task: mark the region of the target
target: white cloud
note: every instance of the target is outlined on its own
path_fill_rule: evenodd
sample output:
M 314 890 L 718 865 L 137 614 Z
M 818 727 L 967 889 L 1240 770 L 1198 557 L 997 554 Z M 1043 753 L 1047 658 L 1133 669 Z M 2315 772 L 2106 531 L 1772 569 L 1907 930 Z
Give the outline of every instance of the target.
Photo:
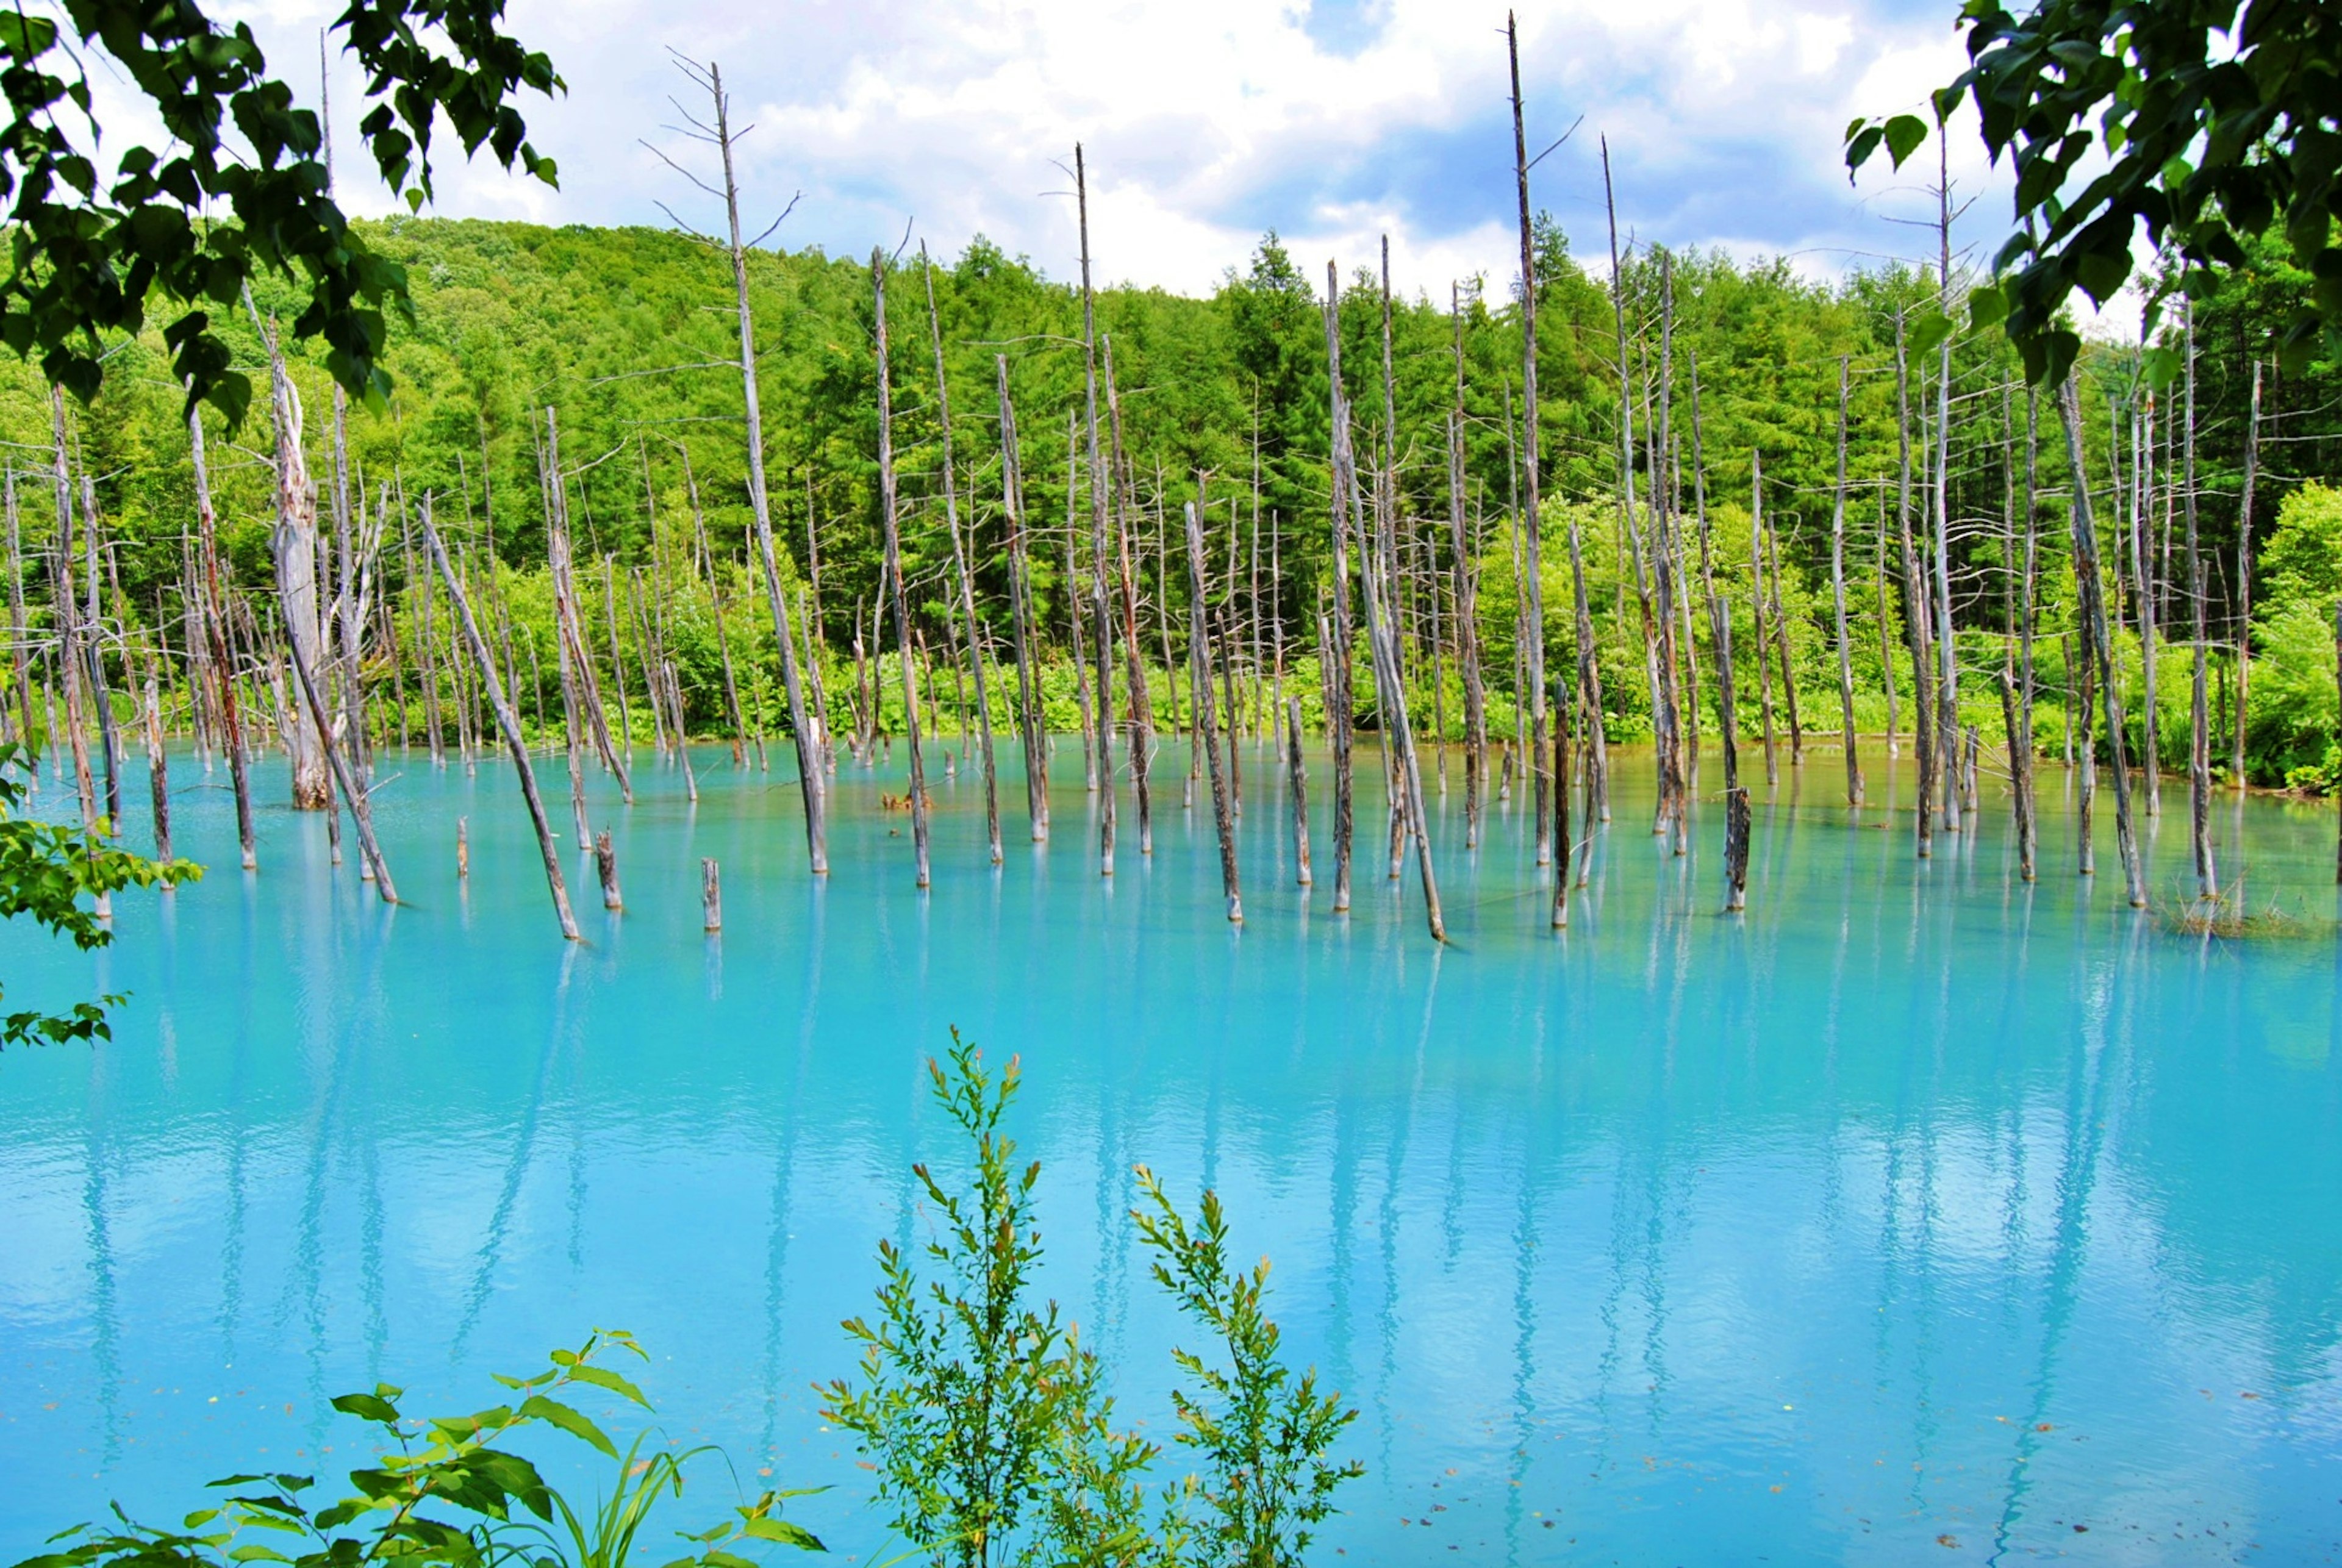
M 1509 276 L 1515 254 L 1502 9 L 1461 10 L 1444 0 L 1390 0 L 1334 15 L 1252 0 L 702 1 L 513 0 L 513 29 L 553 55 L 570 89 L 562 100 L 527 104 L 535 144 L 561 162 L 561 192 L 443 152 L 439 213 L 549 222 L 664 224 L 658 200 L 712 225 L 719 215 L 637 143 L 646 137 L 681 160 L 705 154 L 661 127 L 677 123 L 667 95 L 691 93 L 665 50 L 722 62 L 739 120 L 756 125 L 740 151 L 752 226 L 804 191 L 781 242 L 856 255 L 900 237 L 906 222 L 946 256 L 980 231 L 1062 278 L 1075 272 L 1075 221 L 1061 162 L 1083 141 L 1091 165 L 1093 245 L 1101 277 L 1203 292 L 1274 224 L 1313 270 L 1329 255 L 1359 265 L 1389 231 L 1400 284 L 1442 295 L 1452 275 Z M 1555 0 L 1521 14 L 1524 85 L 1536 145 L 1586 115 L 1576 139 L 1536 170 L 1536 200 L 1559 214 L 1583 255 L 1602 251 L 1598 133 L 1611 139 L 1623 221 L 1644 239 L 1798 255 L 1801 265 L 1833 270 L 1857 251 L 1925 252 L 1924 236 L 1881 221 L 1912 205 L 1884 178 L 1847 188 L 1837 139 L 1853 114 L 1912 107 L 1960 65 L 1949 4 L 1899 16 L 1856 0 Z M 331 0 L 265 0 L 243 8 L 291 81 L 311 80 L 315 33 L 340 7 Z M 390 208 L 355 148 L 358 82 L 347 61 L 335 62 L 336 116 L 345 198 L 362 211 Z M 1967 226 L 1988 245 L 2007 208 L 1968 136 L 1954 172 L 1965 188 L 1992 190 Z

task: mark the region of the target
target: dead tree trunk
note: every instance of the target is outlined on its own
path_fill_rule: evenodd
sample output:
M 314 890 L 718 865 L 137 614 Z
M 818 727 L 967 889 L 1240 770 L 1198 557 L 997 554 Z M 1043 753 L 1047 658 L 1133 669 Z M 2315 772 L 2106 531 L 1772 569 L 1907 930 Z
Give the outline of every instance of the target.
M 1933 674 L 1929 661 L 1928 596 L 1914 544 L 1911 524 L 1912 480 L 1908 371 L 1905 320 L 1899 309 L 1896 318 L 1896 355 L 1898 469 L 1897 520 L 1904 592 L 1904 614 L 1915 682 L 1915 741 L 1917 767 L 1915 835 L 1917 858 L 1931 858 L 1934 838 L 1934 794 L 1940 752 Z
M 1195 665 L 1194 676 L 1196 724 L 1206 753 L 1228 922 L 1241 924 L 1243 917 L 1231 806 L 1224 773 L 1212 685 L 1211 654 L 1206 627 L 1206 572 L 1202 530 L 1196 502 L 1185 505 L 1190 586 L 1190 654 Z
M 978 721 L 985 791 L 989 857 L 994 865 L 1004 861 L 1000 833 L 993 733 L 986 661 L 977 628 L 968 554 L 960 527 L 953 462 L 952 430 L 939 313 L 934 295 L 932 272 L 923 243 L 920 255 L 926 292 L 936 368 L 942 462 L 942 488 L 956 574 L 962 616 L 966 628 Z
M 1832 524 L 1832 569 L 1843 742 L 1849 806 L 1859 807 L 1864 804 L 1865 787 L 1857 746 L 1845 576 L 1845 535 L 1847 485 L 1849 360 L 1842 355 L 1840 364 L 1836 480 Z
M 2238 599 L 2236 638 L 2236 697 L 2232 728 L 2231 787 L 2241 792 L 2247 785 L 2246 754 L 2252 627 L 2252 532 L 2254 502 L 2258 469 L 2261 422 L 2262 362 L 2257 355 L 2254 361 L 2239 508 L 2237 578 Z
M 1354 814 L 1352 794 L 1352 717 L 1356 707 L 1351 686 L 1348 547 L 1353 534 L 1359 534 L 1357 482 L 1352 448 L 1348 404 L 1340 367 L 1338 275 L 1332 261 L 1327 262 L 1327 295 L 1324 308 L 1328 363 L 1331 424 L 1333 565 L 1330 634 L 1326 683 L 1329 697 L 1328 718 L 1335 762 L 1335 884 L 1331 908 L 1336 914 L 1349 909 Z
M 1767 604 L 1765 587 L 1765 539 L 1761 451 L 1752 450 L 1751 526 L 1753 578 L 1751 604 L 1764 755 L 1768 789 L 1778 787 L 1777 744 L 1769 650 L 1771 643 L 1767 625 Z
M 1110 444 L 1106 454 L 1109 494 L 1114 502 L 1113 535 L 1116 554 L 1130 733 L 1128 747 L 1142 857 L 1152 854 L 1151 754 L 1154 741 L 1151 701 L 1147 686 L 1144 644 L 1138 630 L 1136 594 L 1129 538 L 1136 501 L 1128 479 L 1120 407 L 1110 337 L 1102 343 L 1103 366 L 1108 410 Z M 1236 714 L 1231 695 L 1230 777 L 1232 796 L 1241 817 L 1240 777 L 1235 754 L 1234 731 Z
M 2191 841 L 2199 898 L 2208 901 L 2217 898 L 2218 888 L 2208 821 L 2211 785 L 2207 696 L 2208 651 L 2206 637 L 2206 574 L 2199 550 L 2196 461 L 2196 357 L 2192 302 L 2185 305 L 2186 369 L 2182 477 L 2185 519 L 2185 556 L 2191 604 L 2192 656 L 2190 784 Z
M 2116 801 L 2118 849 L 2123 864 L 2127 900 L 2134 908 L 2144 908 L 2146 899 L 2132 817 L 2122 702 L 2114 667 L 2095 526 L 2092 517 L 2077 394 L 2070 378 L 2060 389 L 2060 401 L 2070 468 L 2074 476 L 2072 528 L 2075 563 L 2087 658 L 2103 677 L 2103 693 Z
M 233 656 L 228 641 L 226 604 L 221 578 L 215 510 L 212 502 L 204 434 L 198 412 L 190 411 L 189 424 L 203 584 L 203 622 L 207 638 L 235 800 L 242 869 L 256 869 L 255 833 L 246 767 L 246 754 Z
M 916 685 L 901 554 L 897 489 L 893 450 L 890 374 L 885 288 L 886 257 L 883 250 L 874 247 L 871 259 L 877 385 L 877 450 L 887 594 L 891 596 L 904 699 L 908 764 L 908 791 L 913 829 L 916 885 L 923 889 L 930 885 L 928 804 L 923 765 Z
M 432 524 L 432 496 L 425 494 L 421 524 L 425 543 L 442 575 L 491 704 L 493 714 L 515 764 L 525 803 L 536 834 L 549 890 L 563 934 L 567 940 L 579 940 L 580 934 L 570 905 L 554 836 L 539 794 L 526 744 L 495 667 L 494 656 L 479 629 L 457 576 Z
M 1082 289 L 1086 450 L 1092 528 L 1092 603 L 1096 642 L 1096 742 L 1100 795 L 1099 859 L 1102 876 L 1114 874 L 1116 817 L 1112 744 L 1113 624 L 1107 591 L 1107 496 L 1113 477 L 1103 469 L 1098 426 L 1098 359 L 1087 229 L 1086 165 L 1080 145 L 1075 150 Z
M 1464 365 L 1460 291 L 1451 286 L 1451 320 L 1454 331 L 1455 385 L 1447 423 L 1449 519 L 1454 575 L 1455 632 L 1464 691 L 1466 734 L 1466 815 L 1467 849 L 1478 846 L 1486 772 L 1486 724 L 1475 586 L 1475 561 L 1465 514 L 1465 449 Z M 1566 779 L 1556 783 L 1556 788 L 1566 788 Z
M 1024 524 L 1019 453 L 1006 355 L 996 355 L 996 364 L 1002 456 L 1003 504 L 1009 552 L 1012 632 L 1018 682 L 1018 721 L 1024 755 L 1031 840 L 1043 843 L 1048 835 L 1047 739 L 1037 685 L 1030 559 Z
M 307 474 L 302 432 L 302 404 L 286 371 L 272 325 L 262 324 L 261 335 L 270 361 L 273 417 L 275 428 L 275 497 L 279 600 L 287 638 L 299 645 L 300 658 L 314 669 L 323 650 L 316 573 L 317 537 L 315 493 Z M 291 772 L 292 803 L 297 810 L 328 809 L 330 771 L 325 733 L 313 727 L 305 710 L 295 704 L 284 726 Z
M 1523 485 L 1526 508 L 1522 604 L 1527 638 L 1524 653 L 1529 688 L 1529 764 L 1533 780 L 1535 864 L 1544 865 L 1551 859 L 1549 793 L 1556 782 L 1548 776 L 1545 626 L 1540 564 L 1540 493 L 1537 305 L 1538 290 L 1529 184 L 1530 161 L 1526 151 L 1516 25 L 1508 14 L 1506 30 L 1516 161 L 1523 341 Z M 1582 645 L 1579 652 L 1581 673 L 1588 650 Z
M 1306 773 L 1301 730 L 1300 698 L 1289 697 L 1286 728 L 1289 792 L 1291 804 L 1293 843 L 1296 859 L 1297 884 L 1306 888 L 1312 884 Z
M 828 870 L 826 834 L 826 781 L 821 760 L 821 742 L 809 716 L 797 666 L 794 635 L 781 582 L 772 527 L 745 249 L 742 240 L 726 98 L 716 66 L 709 65 L 706 80 L 716 115 L 716 139 L 722 156 L 730 254 L 736 298 L 746 429 L 749 499 L 770 612 L 775 624 L 778 657 L 798 764 L 811 874 L 823 876 Z

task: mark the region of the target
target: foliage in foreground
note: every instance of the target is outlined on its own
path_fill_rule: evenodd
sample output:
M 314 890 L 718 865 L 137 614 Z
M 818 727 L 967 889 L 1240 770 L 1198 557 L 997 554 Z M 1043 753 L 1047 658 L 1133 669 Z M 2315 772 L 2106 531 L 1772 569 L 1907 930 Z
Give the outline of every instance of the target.
M 1264 1311 L 1268 1262 L 1245 1272 L 1229 1265 L 1226 1219 L 1216 1194 L 1206 1192 L 1191 1223 L 1145 1167 L 1136 1173 L 1143 1206 L 1130 1215 L 1155 1258 L 1153 1277 L 1212 1346 L 1208 1353 L 1175 1350 L 1175 1362 L 1194 1385 L 1170 1393 L 1196 1469 L 1154 1497 L 1147 1483 L 1159 1447 L 1116 1424 L 1100 1363 L 1051 1303 L 1034 1305 L 1029 1285 L 1044 1253 L 1034 1205 L 1039 1163 L 1019 1166 L 1000 1125 L 1021 1084 L 1015 1059 L 996 1079 L 955 1029 L 948 1064 L 930 1063 L 934 1097 L 968 1143 L 973 1163 L 961 1183 L 948 1183 L 924 1163 L 914 1169 L 936 1223 L 924 1278 L 912 1255 L 882 1240 L 876 1318 L 845 1324 L 865 1349 L 857 1377 L 832 1383 L 827 1416 L 856 1435 L 877 1469 L 879 1502 L 893 1508 L 895 1527 L 938 1564 L 980 1568 L 1009 1563 L 1282 1568 L 1300 1562 L 1339 1484 L 1364 1471 L 1327 1454 L 1356 1413 L 1282 1360 L 1278 1328 Z
M 204 868 L 189 861 L 153 861 L 114 844 L 106 821 L 84 828 L 49 823 L 23 814 L 28 784 L 9 770 L 36 773 L 39 758 L 20 744 L 0 744 L 0 919 L 28 915 L 45 931 L 68 936 L 84 952 L 109 945 L 114 934 L 82 900 L 135 886 L 197 881 Z M 105 994 L 95 1002 L 78 1002 L 65 1014 L 22 1009 L 0 1014 L 0 1046 L 112 1038 L 106 1010 L 125 1001 L 121 994 Z
M 552 1352 L 550 1369 L 531 1378 L 496 1377 L 518 1399 L 469 1414 L 427 1419 L 407 1418 L 395 1404 L 404 1391 L 389 1384 L 333 1399 L 334 1408 L 380 1427 L 383 1448 L 375 1464 L 349 1472 L 352 1494 L 315 1511 L 304 1498 L 315 1478 L 289 1473 L 233 1475 L 210 1483 L 229 1494 L 217 1504 L 189 1513 L 176 1531 L 134 1523 L 116 1507 L 115 1526 L 81 1525 L 52 1539 L 55 1550 L 20 1562 L 15 1568 L 215 1568 L 266 1562 L 298 1568 L 352 1568 L 380 1563 L 464 1568 L 627 1568 L 648 1515 L 663 1499 L 682 1495 L 686 1464 L 710 1448 L 642 1451 L 647 1433 L 637 1434 L 624 1451 L 563 1393 L 598 1389 L 650 1410 L 637 1386 L 594 1359 L 606 1349 L 645 1354 L 624 1331 L 596 1331 L 578 1350 Z M 709 1530 L 684 1535 L 688 1547 L 666 1568 L 755 1568 L 739 1549 L 760 1542 L 822 1552 L 817 1537 L 780 1515 L 783 1501 L 799 1493 L 767 1491 Z M 581 1510 L 505 1443 L 534 1426 L 551 1427 L 591 1447 L 609 1462 L 602 1500 Z

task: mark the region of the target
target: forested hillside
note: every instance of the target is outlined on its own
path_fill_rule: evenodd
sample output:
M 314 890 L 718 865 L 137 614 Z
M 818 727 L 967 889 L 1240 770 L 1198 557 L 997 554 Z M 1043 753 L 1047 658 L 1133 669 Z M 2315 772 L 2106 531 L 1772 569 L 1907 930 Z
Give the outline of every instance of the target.
M 1703 731 L 1715 727 L 1706 580 L 1732 622 L 1740 721 L 1837 730 L 1838 654 L 1831 577 L 1841 364 L 1849 387 L 1844 496 L 1847 651 L 1863 731 L 1911 724 L 1904 544 L 1925 571 L 1936 527 L 1937 354 L 1911 341 L 1941 307 L 1933 270 L 1882 267 L 1820 284 L 1787 265 L 1634 249 L 1612 284 L 1548 224 L 1538 227 L 1543 601 L 1549 678 L 1566 690 L 1576 656 L 1568 534 L 1579 533 L 1612 738 L 1648 734 L 1651 690 L 1637 578 L 1660 565 L 1646 516 L 1656 477 L 1684 524 L 1670 559 Z M 421 573 L 412 519 L 428 493 L 443 532 L 492 544 L 501 571 L 486 602 L 511 624 L 525 714 L 556 694 L 545 530 L 554 435 L 580 564 L 619 680 L 606 697 L 645 705 L 642 643 L 668 645 L 694 729 L 731 727 L 722 660 L 734 659 L 751 727 L 782 730 L 774 635 L 754 566 L 732 281 L 725 254 L 669 233 L 400 219 L 365 232 L 409 271 L 417 317 L 394 325 L 388 405 L 348 410 L 345 503 L 338 505 L 331 383 L 297 365 L 310 467 L 327 518 L 385 516 L 376 595 L 412 595 Z M 1122 453 L 1115 535 L 1131 564 L 1149 659 L 1168 665 L 1187 637 L 1179 507 L 1201 495 L 1223 624 L 1244 670 L 1311 695 L 1330 568 L 1330 425 L 1322 258 L 1295 258 L 1271 234 L 1208 299 L 1121 287 L 1097 296 L 1106 449 Z M 1080 295 L 979 239 L 931 273 L 947 386 L 938 387 L 920 253 L 890 263 L 893 410 L 910 610 L 935 660 L 964 646 L 943 496 L 943 393 L 987 653 L 1004 658 L 1010 604 L 1000 442 L 1002 389 L 1014 403 L 1039 640 L 1060 664 L 1073 639 L 1065 573 L 1089 574 Z M 2271 325 L 2307 280 L 2267 254 L 2267 270 L 2202 305 L 2195 326 L 2194 485 L 2225 764 L 2248 570 L 2257 635 L 2248 769 L 2256 783 L 2324 782 L 2334 714 L 2331 603 L 2342 582 L 2342 497 L 2317 484 L 2342 467 L 2342 379 L 2327 363 L 2288 373 L 2271 358 Z M 1511 734 L 1519 667 L 1521 325 L 1509 268 L 1440 297 L 1392 300 L 1386 422 L 1380 280 L 1345 257 L 1339 344 L 1361 468 L 1396 494 L 1398 605 L 1417 725 L 1461 736 L 1454 505 L 1462 511 L 1496 736 Z M 894 642 L 877 620 L 882 538 L 870 266 L 866 259 L 759 250 L 748 258 L 775 524 L 787 578 L 838 668 Z M 2012 659 L 2025 518 L 2035 517 L 2040 690 L 2059 706 L 2071 617 L 2070 470 L 2051 396 L 2029 394 L 1997 333 L 1955 336 L 1941 516 L 1964 703 L 1989 733 L 2001 728 L 1997 673 Z M 187 427 L 157 339 L 121 344 L 96 403 L 66 410 L 73 469 L 88 473 L 108 562 L 106 618 L 120 674 L 187 646 L 182 602 L 195 511 Z M 2186 375 L 2150 391 L 2137 349 L 2097 344 L 2077 373 L 2095 512 L 2126 657 L 2137 667 L 2142 589 L 2170 668 L 2158 684 L 2160 722 L 2185 752 L 2187 644 Z M 237 433 L 205 417 L 229 585 L 265 626 L 273 614 L 274 435 L 265 396 Z M 34 370 L 9 361 L 0 414 L 10 447 L 27 614 L 36 637 L 49 596 L 39 552 L 56 535 L 52 408 Z M 378 732 L 421 722 L 415 623 L 405 613 L 365 664 Z M 886 724 L 886 680 L 831 677 L 833 726 Z M 1764 632 L 1795 676 L 1780 693 L 1757 667 L 1759 583 L 1783 612 Z M 2256 364 L 2260 380 L 2251 564 L 2238 548 Z M 1621 331 L 1626 341 L 1634 518 L 1621 505 Z M 249 321 L 237 325 L 257 385 L 266 363 Z M 1056 721 L 1073 726 L 1071 676 L 1057 671 Z M 2163 345 L 2185 363 L 2177 315 L 2166 316 Z M 1451 498 L 1450 409 L 1464 439 Z

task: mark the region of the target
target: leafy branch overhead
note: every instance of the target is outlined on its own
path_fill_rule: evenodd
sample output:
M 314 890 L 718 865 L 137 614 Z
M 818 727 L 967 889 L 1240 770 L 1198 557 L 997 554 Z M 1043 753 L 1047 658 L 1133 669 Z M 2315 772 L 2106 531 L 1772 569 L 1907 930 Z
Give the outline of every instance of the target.
M 153 861 L 114 844 L 106 822 L 85 828 L 55 824 L 23 814 L 27 784 L 10 770 L 36 771 L 39 758 L 20 744 L 0 744 L 0 921 L 27 914 L 45 931 L 68 937 L 84 952 L 111 944 L 114 932 L 83 900 L 136 886 L 194 882 L 203 875 L 203 867 L 183 860 Z M 96 1002 L 79 1002 L 61 1014 L 25 1009 L 0 1014 L 0 1046 L 112 1038 L 105 1010 L 125 999 L 109 994 Z
M 234 305 L 255 277 L 271 273 L 306 286 L 294 335 L 325 340 L 328 371 L 355 396 L 379 404 L 385 393 L 385 312 L 411 315 L 405 269 L 369 247 L 334 199 L 321 121 L 271 69 L 247 24 L 221 28 L 195 0 L 61 0 L 71 39 L 54 19 L 18 10 L 0 16 L 0 80 L 9 120 L 0 137 L 0 191 L 10 226 L 9 270 L 0 283 L 0 341 L 86 401 L 102 384 L 103 335 L 140 332 L 158 314 L 176 379 L 236 424 L 249 405 L 251 384 L 233 365 L 213 312 Z M 549 95 L 564 85 L 548 59 L 503 31 L 503 0 L 352 0 L 331 27 L 365 72 L 370 108 L 358 127 L 383 179 L 415 209 L 433 196 L 432 140 L 443 116 L 468 158 L 485 145 L 500 165 L 555 183 L 555 164 L 534 150 L 514 98 L 525 88 Z M 166 138 L 162 150 L 134 144 L 101 172 L 88 52 L 104 54 L 153 106 Z
M 2282 328 L 2277 350 L 2297 366 L 2318 350 L 2342 351 L 2342 247 L 2334 244 L 2342 193 L 2342 15 L 2320 0 L 2251 0 L 2247 5 L 2127 4 L 2107 0 L 2048 0 L 2020 17 L 1992 0 L 1969 0 L 1962 14 L 1970 65 L 1932 101 L 1938 129 L 1965 98 L 1976 106 L 1989 155 L 2014 161 L 2016 228 L 1995 257 L 1996 281 L 1971 295 L 1971 315 L 1979 327 L 2003 322 L 2035 382 L 2055 382 L 2069 369 L 2081 343 L 2062 312 L 2077 287 L 2102 305 L 2131 278 L 2137 234 L 2173 260 L 2150 294 L 2149 315 L 2173 290 L 2199 300 L 2217 293 L 2224 275 L 2247 268 L 2249 241 L 2278 227 L 2313 283 L 2302 305 Z M 1845 137 L 1850 174 L 1883 149 L 1898 169 L 1929 135 L 1926 120 L 1904 115 L 1854 121 Z

